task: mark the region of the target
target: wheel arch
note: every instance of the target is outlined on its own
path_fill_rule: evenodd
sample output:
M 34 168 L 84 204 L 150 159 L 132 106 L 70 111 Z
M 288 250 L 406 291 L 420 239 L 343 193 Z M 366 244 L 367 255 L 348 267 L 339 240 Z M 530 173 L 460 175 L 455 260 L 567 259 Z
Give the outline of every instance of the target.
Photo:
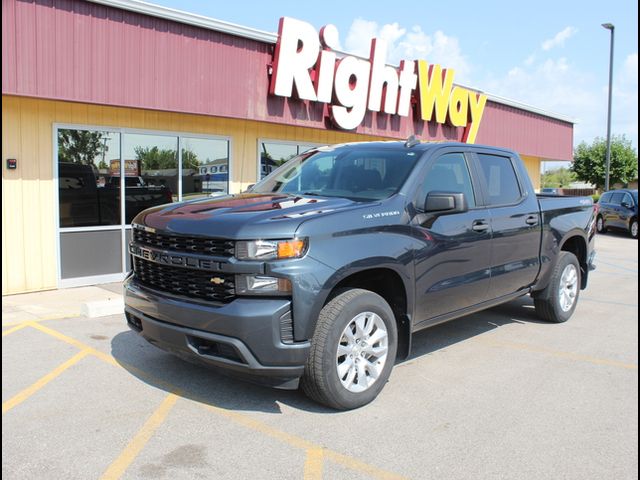
M 560 251 L 566 251 L 574 254 L 578 260 L 581 272 L 581 289 L 586 288 L 587 284 L 589 270 L 588 261 L 588 244 L 586 239 L 582 234 L 575 232 L 567 234 L 567 235 L 560 244 Z
M 398 360 L 406 359 L 410 353 L 411 345 L 411 323 L 413 304 L 413 298 L 408 279 L 398 266 L 387 265 L 370 268 L 354 269 L 345 274 L 334 276 L 331 286 L 318 311 L 340 292 L 350 288 L 360 288 L 371 291 L 381 296 L 390 306 L 394 314 L 398 332 L 398 343 L 397 356 Z

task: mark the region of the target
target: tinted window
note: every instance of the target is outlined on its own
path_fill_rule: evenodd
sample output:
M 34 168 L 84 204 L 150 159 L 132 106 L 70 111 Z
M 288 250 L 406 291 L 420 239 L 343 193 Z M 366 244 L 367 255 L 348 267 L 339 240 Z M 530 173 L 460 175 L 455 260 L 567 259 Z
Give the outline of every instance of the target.
M 610 202 L 617 205 L 621 204 L 623 196 L 623 193 L 613 193 Z
M 446 154 L 437 159 L 427 174 L 424 181 L 422 189 L 421 202 L 425 199 L 427 194 L 432 191 L 459 192 L 464 193 L 469 207 L 471 208 L 475 207 L 475 200 L 470 176 L 464 155 L 460 153 Z
M 623 195 L 622 203 L 627 203 L 627 205 L 632 206 L 634 205 L 634 203 L 631 197 L 632 196 L 627 193 Z
M 603 194 L 600 200 L 600 203 L 609 203 L 611 198 L 611 193 L 606 193 L 604 194 Z
M 120 223 L 119 189 L 112 187 L 113 166 L 117 164 L 117 172 L 119 176 L 120 154 L 120 134 L 114 132 L 67 129 L 59 129 L 57 140 L 58 151 L 59 201 L 59 211 L 60 227 L 115 225 Z
M 178 161 L 177 148 L 178 140 L 177 136 L 149 134 L 125 133 L 123 137 L 123 155 L 125 175 L 125 222 L 130 223 L 139 212 L 151 207 L 172 202 L 178 200 Z
M 400 150 L 394 149 L 340 147 L 342 148 L 328 148 L 299 155 L 276 170 L 251 190 L 256 193 L 285 193 L 295 195 L 301 194 L 350 198 L 364 200 L 384 199 L 390 196 L 401 187 L 418 158 L 418 153 L 407 149 Z
M 478 154 L 482 174 L 484 178 L 489 198 L 488 199 L 490 205 L 503 205 L 516 203 L 522 196 L 517 178 L 510 158 L 487 154 Z

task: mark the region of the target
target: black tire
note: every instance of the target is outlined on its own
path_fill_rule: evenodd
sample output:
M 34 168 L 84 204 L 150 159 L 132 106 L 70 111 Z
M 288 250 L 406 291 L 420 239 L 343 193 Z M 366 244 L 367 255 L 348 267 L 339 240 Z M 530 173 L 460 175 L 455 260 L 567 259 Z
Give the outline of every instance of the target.
M 548 286 L 543 290 L 533 294 L 535 309 L 538 316 L 543 320 L 555 323 L 562 323 L 567 321 L 573 314 L 578 303 L 581 283 L 581 272 L 578 260 L 574 254 L 566 251 L 561 251 L 558 256 L 558 260 L 554 268 L 551 279 Z M 570 265 L 574 266 L 577 277 L 577 286 L 573 303 L 568 310 L 562 309 L 560 294 L 560 285 L 563 274 Z
M 603 234 L 607 233 L 607 228 L 605 225 L 602 215 L 598 215 L 596 222 L 596 226 L 597 232 Z
M 633 239 L 638 239 L 638 220 L 639 219 L 635 218 L 631 221 L 629 228 L 629 233 Z
M 361 289 L 349 289 L 340 293 L 328 302 L 321 310 L 311 342 L 310 353 L 301 382 L 301 386 L 306 395 L 317 402 L 338 410 L 349 410 L 363 406 L 375 399 L 386 383 L 394 364 L 397 350 L 397 328 L 394 315 L 388 303 L 380 296 L 370 291 Z M 338 346 L 344 330 L 357 315 L 366 312 L 373 312 L 383 320 L 386 329 L 388 342 L 387 356 L 381 372 L 368 389 L 357 393 L 352 392 L 342 385 L 336 367 Z

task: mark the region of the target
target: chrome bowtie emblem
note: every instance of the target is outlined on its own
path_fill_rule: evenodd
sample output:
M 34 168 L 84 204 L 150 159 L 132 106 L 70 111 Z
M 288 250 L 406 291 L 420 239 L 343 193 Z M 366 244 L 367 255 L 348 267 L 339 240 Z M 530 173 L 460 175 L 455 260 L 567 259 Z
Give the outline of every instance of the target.
M 222 278 L 218 277 L 214 277 L 210 279 L 210 282 L 215 284 L 218 285 L 222 284 L 226 281 Z

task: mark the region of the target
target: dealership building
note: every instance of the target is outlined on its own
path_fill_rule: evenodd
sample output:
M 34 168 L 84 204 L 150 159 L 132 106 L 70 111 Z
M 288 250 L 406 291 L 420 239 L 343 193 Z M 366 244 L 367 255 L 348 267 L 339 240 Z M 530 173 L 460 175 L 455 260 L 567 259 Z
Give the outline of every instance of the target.
M 2 0 L 2 294 L 9 294 L 122 280 L 130 267 L 127 245 L 131 237 L 131 220 L 141 210 L 162 203 L 241 192 L 288 158 L 316 146 L 356 141 L 405 139 L 414 134 L 422 141 L 468 141 L 513 149 L 522 156 L 535 186 L 539 187 L 541 161 L 564 161 L 572 159 L 573 124 L 568 118 L 471 88 L 453 85 L 453 75 L 413 58 L 396 66 L 385 65 L 383 43 L 373 43 L 370 59 L 356 58 L 338 50 L 335 26 L 316 31 L 302 21 L 281 21 L 276 34 L 132 0 Z

